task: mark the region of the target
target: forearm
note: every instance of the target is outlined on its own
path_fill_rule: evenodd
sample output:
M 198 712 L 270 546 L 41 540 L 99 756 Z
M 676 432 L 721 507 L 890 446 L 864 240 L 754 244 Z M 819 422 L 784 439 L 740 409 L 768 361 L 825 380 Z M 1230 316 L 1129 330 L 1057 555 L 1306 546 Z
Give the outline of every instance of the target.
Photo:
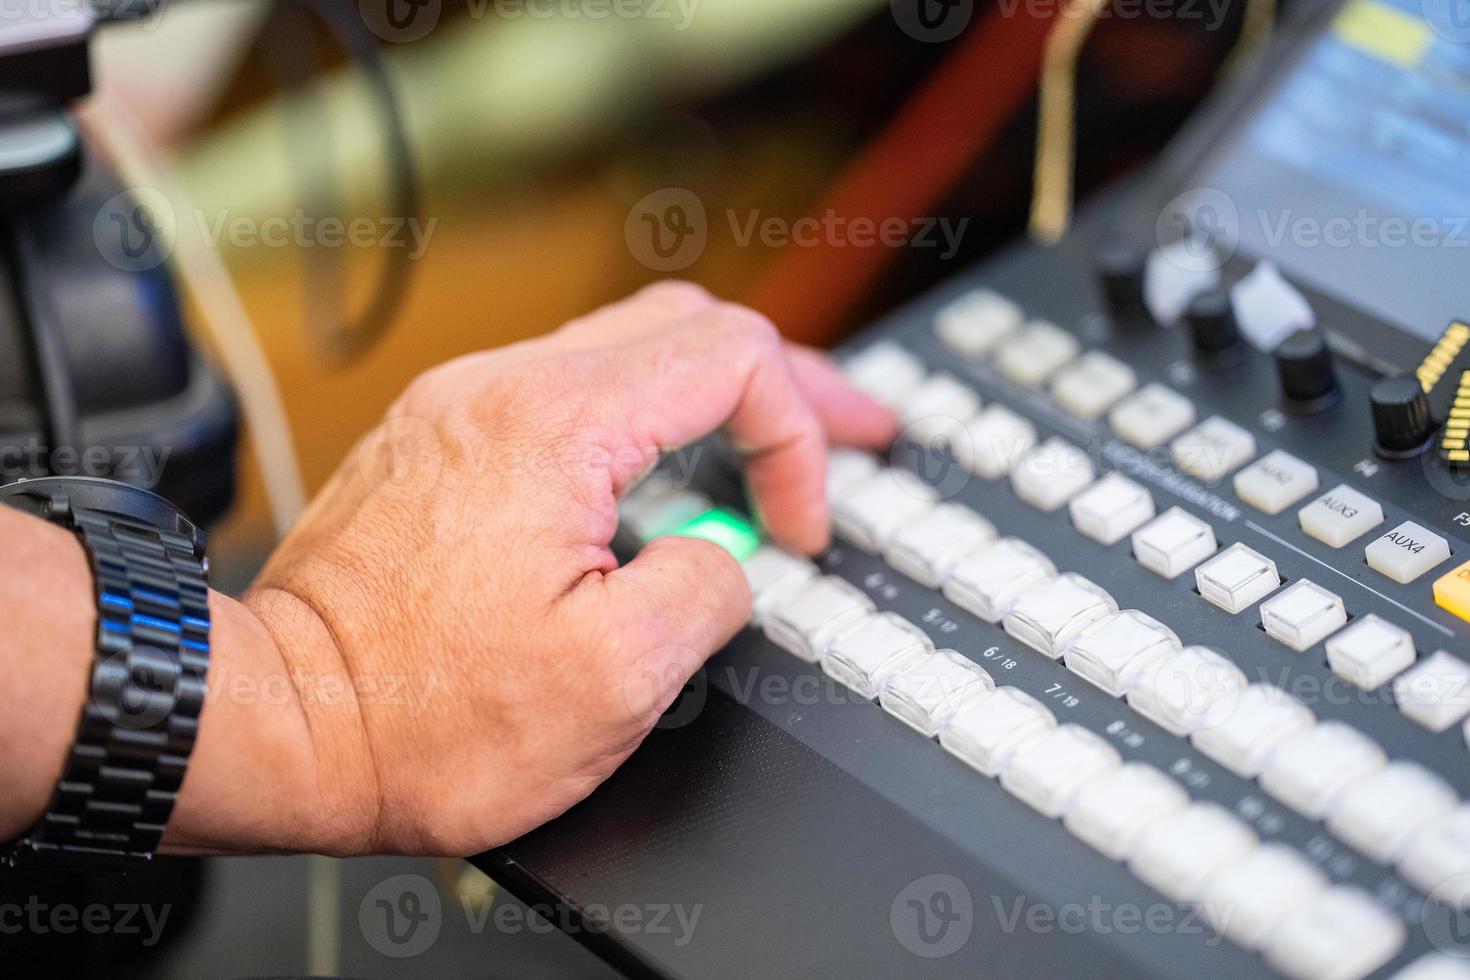
M 218 593 L 210 594 L 212 658 L 200 730 L 180 796 L 164 838 L 165 851 L 332 850 L 340 821 L 323 817 L 340 809 L 340 800 L 332 800 L 334 781 L 318 778 L 311 736 L 293 675 L 268 630 L 248 608 Z M 7 792 L 0 796 L 0 842 L 18 838 L 44 812 L 64 766 L 88 692 L 95 647 L 96 612 L 92 576 L 79 543 L 70 532 L 10 508 L 0 507 L 0 533 L 13 574 L 0 577 L 0 616 L 7 625 L 8 640 L 0 648 L 0 748 Z

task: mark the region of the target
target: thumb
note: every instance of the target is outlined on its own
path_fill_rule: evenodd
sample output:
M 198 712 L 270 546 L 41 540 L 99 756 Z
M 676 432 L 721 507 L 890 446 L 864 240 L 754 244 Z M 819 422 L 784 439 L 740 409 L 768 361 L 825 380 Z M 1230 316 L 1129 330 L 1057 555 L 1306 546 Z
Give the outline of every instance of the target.
M 699 667 L 747 624 L 751 614 L 751 595 L 741 566 L 726 550 L 707 540 L 683 537 L 665 537 L 652 541 L 628 564 L 580 587 L 595 590 L 590 598 L 598 607 L 597 620 L 612 627 L 612 663 L 607 665 L 620 676 L 625 699 L 633 715 L 644 725 L 653 725 Z

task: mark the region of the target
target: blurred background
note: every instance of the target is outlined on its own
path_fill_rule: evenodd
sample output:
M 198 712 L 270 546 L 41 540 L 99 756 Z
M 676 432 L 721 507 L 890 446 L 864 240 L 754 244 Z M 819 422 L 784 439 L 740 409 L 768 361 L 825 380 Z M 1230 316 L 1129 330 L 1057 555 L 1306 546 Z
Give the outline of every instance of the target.
M 94 96 L 79 109 L 85 134 L 168 236 L 187 331 L 230 379 L 245 409 L 236 492 L 211 531 L 216 586 L 242 591 L 301 500 L 320 485 L 415 373 L 456 354 L 532 337 L 666 275 L 686 278 L 766 312 L 790 337 L 826 346 L 1025 232 L 1036 156 L 1038 82 L 1047 35 L 1089 3 L 1060 0 L 235 0 L 124 2 L 93 44 Z M 167 905 L 173 911 L 153 944 L 116 935 L 53 937 L 48 955 L 133 975 L 283 975 L 603 976 L 605 970 L 571 940 L 545 928 L 499 926 L 475 912 L 504 902 L 484 877 L 454 862 L 264 858 L 174 863 L 86 893 Z M 1210 88 L 1242 35 L 1244 0 L 1114 1 L 1092 31 L 1076 68 L 1076 182 L 1079 198 L 1148 162 Z M 408 960 L 385 954 L 359 919 L 377 883 L 400 874 L 419 874 L 442 900 L 444 926 L 432 948 Z M 280 401 L 274 414 L 255 405 L 273 384 Z

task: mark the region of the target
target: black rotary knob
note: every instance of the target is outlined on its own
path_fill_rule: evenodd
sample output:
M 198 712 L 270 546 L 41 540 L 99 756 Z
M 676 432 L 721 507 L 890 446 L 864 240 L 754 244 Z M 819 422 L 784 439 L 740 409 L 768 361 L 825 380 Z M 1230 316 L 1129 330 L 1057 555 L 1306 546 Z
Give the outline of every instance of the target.
M 1190 303 L 1186 311 L 1185 317 L 1194 347 L 1202 354 L 1219 355 L 1239 349 L 1241 339 L 1229 292 L 1223 289 L 1213 289 L 1196 296 Z
M 1332 355 L 1322 331 L 1311 329 L 1293 333 L 1280 343 L 1276 350 L 1276 364 L 1286 407 L 1299 412 L 1313 412 L 1326 408 L 1337 400 L 1339 391 Z
M 1094 264 L 1109 312 L 1118 317 L 1135 315 L 1144 308 L 1144 287 L 1147 252 L 1120 239 L 1109 239 L 1100 244 L 1093 253 Z
M 1371 405 L 1378 452 L 1393 459 L 1415 455 L 1423 450 L 1434 430 L 1429 399 L 1418 379 L 1410 374 L 1384 379 L 1375 384 L 1371 392 Z

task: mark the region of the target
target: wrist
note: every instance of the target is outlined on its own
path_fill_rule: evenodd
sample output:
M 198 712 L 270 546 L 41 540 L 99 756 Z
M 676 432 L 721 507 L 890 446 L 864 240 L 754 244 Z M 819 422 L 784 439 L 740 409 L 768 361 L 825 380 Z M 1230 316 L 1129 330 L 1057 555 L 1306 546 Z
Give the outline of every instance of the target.
M 258 595 L 242 603 L 212 591 L 210 599 L 213 656 L 208 679 L 209 690 L 198 737 L 176 809 L 164 838 L 164 850 L 174 853 L 306 851 L 333 854 L 355 852 L 366 805 L 352 773 L 332 749 L 335 720 L 302 697 L 302 682 L 312 668 L 302 662 L 302 644 L 271 613 L 271 603 L 265 603 L 263 616 Z M 340 714 L 355 710 L 349 705 L 334 705 Z
M 0 540 L 5 540 L 12 567 L 26 573 L 0 577 L 0 606 L 14 616 L 6 639 L 8 670 L 6 711 L 0 712 L 0 758 L 6 759 L 6 800 L 0 803 L 0 841 L 11 841 L 23 835 L 42 816 L 54 793 L 78 729 L 83 705 L 89 694 L 96 616 L 90 571 L 80 545 L 69 531 L 7 507 L 0 506 Z

